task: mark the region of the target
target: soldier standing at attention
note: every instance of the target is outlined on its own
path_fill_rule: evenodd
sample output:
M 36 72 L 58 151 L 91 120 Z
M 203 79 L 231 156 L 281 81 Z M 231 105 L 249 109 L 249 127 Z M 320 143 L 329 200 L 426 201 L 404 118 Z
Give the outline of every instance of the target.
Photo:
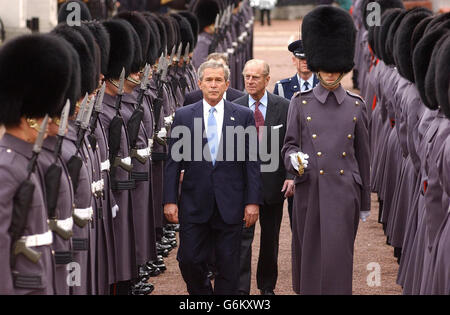
M 277 82 L 273 94 L 278 95 L 287 99 L 290 100 L 295 93 L 300 91 L 305 92 L 314 88 L 319 84 L 319 80 L 316 75 L 308 67 L 306 57 L 301 39 L 293 42 L 288 46 L 288 50 L 293 53 L 292 61 L 298 71 L 292 78 L 288 78 Z M 293 197 L 288 197 L 288 210 L 291 226 L 292 229 L 292 219 Z
M 318 74 L 320 84 L 312 90 L 298 93 L 291 101 L 288 117 L 288 123 L 282 155 L 287 170 L 296 175 L 292 226 L 293 232 L 292 248 L 293 290 L 299 294 L 352 294 L 353 254 L 359 219 L 366 220 L 370 210 L 370 170 L 368 124 L 365 104 L 361 98 L 344 90 L 340 83 L 345 74 L 351 71 L 354 65 L 355 38 L 356 32 L 353 21 L 349 13 L 342 9 L 329 6 L 320 6 L 305 16 L 302 27 L 303 41 L 309 67 Z

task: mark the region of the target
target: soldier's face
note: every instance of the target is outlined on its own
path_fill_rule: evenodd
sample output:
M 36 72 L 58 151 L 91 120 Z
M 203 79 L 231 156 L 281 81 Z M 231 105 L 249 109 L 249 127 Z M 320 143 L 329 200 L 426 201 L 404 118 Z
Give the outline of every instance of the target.
M 220 68 L 215 69 L 211 68 L 204 69 L 204 71 L 202 80 L 199 80 L 198 84 L 203 93 L 205 100 L 212 106 L 217 105 L 222 99 L 224 94 L 228 88 L 230 83 L 225 80 L 225 76 L 224 69 Z
M 321 72 L 319 72 L 322 78 L 326 83 L 331 84 L 335 83 L 339 78 L 341 74 L 342 73 L 332 73 L 320 71 Z

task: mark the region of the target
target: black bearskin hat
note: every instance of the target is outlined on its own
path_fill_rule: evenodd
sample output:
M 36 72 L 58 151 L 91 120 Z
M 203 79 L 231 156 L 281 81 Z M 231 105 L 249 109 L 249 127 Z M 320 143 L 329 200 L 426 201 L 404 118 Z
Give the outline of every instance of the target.
M 99 47 L 101 52 L 101 73 L 103 74 L 107 72 L 108 68 L 110 49 L 110 39 L 109 34 L 104 26 L 100 22 L 96 21 L 86 23 L 86 25 L 94 36 Z
M 191 28 L 194 38 L 194 43 L 193 47 L 191 44 L 191 52 L 197 44 L 199 31 L 199 22 L 197 17 L 192 13 L 188 11 L 183 11 L 179 12 L 179 14 L 186 18 L 189 22 L 191 24 Z
M 418 8 L 409 11 L 402 20 L 398 28 L 394 41 L 394 56 L 396 56 L 397 66 L 398 71 L 401 76 L 405 78 L 411 82 L 414 82 L 414 73 L 412 63 L 412 44 L 411 40 L 414 30 L 420 21 L 432 15 L 432 12 L 427 9 L 423 8 Z
M 81 71 L 81 95 L 88 93 L 92 93 L 96 88 L 98 84 L 97 69 L 95 62 L 95 57 L 93 54 L 94 50 L 95 52 L 94 43 L 90 43 L 92 47 L 86 42 L 85 38 L 89 38 L 86 32 L 82 33 L 80 32 L 78 27 L 71 27 L 64 23 L 63 23 L 56 26 L 56 28 L 52 30 L 52 33 L 65 39 L 75 48 L 79 56 Z M 89 35 L 93 38 L 92 34 Z M 86 34 L 86 37 L 82 36 Z
M 437 67 L 441 66 L 438 62 L 438 58 L 440 50 L 445 40 L 449 38 L 450 34 L 448 32 L 438 40 L 433 49 L 428 70 L 425 79 L 425 94 L 427 99 L 429 103 L 434 108 L 438 108 L 439 104 L 437 98 L 436 77 Z
M 219 2 L 214 0 L 200 0 L 195 3 L 192 11 L 194 15 L 198 17 L 199 26 L 200 34 L 205 27 L 215 23 L 216 18 L 220 11 Z
M 379 33 L 378 40 L 378 45 L 380 57 L 386 65 L 395 63 L 392 56 L 386 53 L 386 40 L 390 26 L 397 16 L 401 11 L 401 9 L 396 8 L 390 9 L 385 11 L 382 16 L 382 22 Z
M 450 100 L 448 96 L 448 93 L 450 85 L 450 36 L 447 35 L 445 41 L 442 45 L 436 60 L 436 75 L 435 79 L 436 91 L 436 95 L 438 103 L 445 114 L 450 120 Z
M 184 54 L 186 48 L 188 43 L 189 43 L 191 48 L 195 45 L 194 42 L 194 36 L 192 31 L 191 26 L 188 20 L 179 14 L 175 14 L 175 13 L 170 16 L 174 17 L 177 21 L 179 25 L 182 45 L 182 53 Z
M 81 21 L 91 21 L 92 17 L 89 9 L 86 4 L 82 1 L 78 0 L 71 0 L 62 4 L 62 5 L 59 10 L 58 15 L 58 23 L 67 23 L 67 17 L 76 10 L 72 9 L 78 5 L 80 9 L 80 17 Z
M 141 13 L 134 11 L 136 12 L 122 12 L 117 15 L 116 14 L 116 18 L 121 18 L 129 22 L 133 27 L 139 37 L 140 42 L 141 46 L 142 60 L 140 64 L 140 69 L 144 67 L 147 60 L 149 45 L 151 40 L 150 36 L 151 36 L 150 26 L 145 17 Z
M 329 72 L 347 72 L 351 71 L 354 65 L 355 42 L 356 30 L 352 19 L 349 13 L 342 9 L 331 6 L 319 6 L 305 16 L 302 26 L 302 39 L 309 69 L 314 72 L 322 71 Z
M 426 96 L 425 87 L 425 83 L 427 72 L 429 68 L 430 62 L 434 47 L 441 37 L 448 33 L 448 30 L 441 28 L 437 29 L 425 34 L 424 35 L 417 44 L 413 52 L 413 65 L 415 80 L 415 84 L 417 89 L 424 104 L 429 108 L 433 109 L 437 109 L 436 105 L 431 104 L 428 100 Z
M 104 74 L 106 79 L 111 79 L 115 80 L 119 79 L 123 68 L 125 68 L 126 76 L 130 75 L 134 56 L 134 43 L 133 36 L 130 30 L 130 24 L 124 20 L 120 19 L 113 19 L 103 22 L 103 24 L 110 35 L 110 42 L 111 46 L 109 60 L 108 71 Z
M 375 2 L 379 4 L 381 9 L 380 15 L 381 14 L 382 16 L 384 12 L 388 9 L 397 8 L 404 9 L 403 1 L 399 0 L 375 0 L 377 1 L 371 0 L 363 0 L 362 3 L 361 8 L 361 12 L 362 22 L 364 26 L 367 30 L 369 29 L 369 25 L 367 23 L 367 16 L 370 12 L 367 9 L 368 4 L 371 3 Z
M 59 38 L 49 35 L 25 35 L 11 40 L 3 45 L 0 50 L 0 124 L 7 126 L 14 126 L 20 123 L 20 117 L 35 118 L 41 118 L 48 114 L 56 117 L 65 104 L 65 99 L 72 75 L 71 53 L 64 42 Z

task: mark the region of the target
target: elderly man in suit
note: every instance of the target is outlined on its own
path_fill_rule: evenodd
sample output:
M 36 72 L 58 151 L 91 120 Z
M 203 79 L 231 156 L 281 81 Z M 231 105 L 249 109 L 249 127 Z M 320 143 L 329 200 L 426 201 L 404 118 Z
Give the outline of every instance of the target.
M 200 101 L 203 97 L 201 88 L 200 89 L 187 94 L 186 94 L 185 98 L 184 105 L 185 106 L 196 103 L 196 102 Z M 230 86 L 224 94 L 224 99 L 228 100 L 228 101 L 232 102 L 236 99 L 244 96 L 244 93 L 231 87 Z M 213 53 L 208 56 L 207 61 L 214 60 L 222 63 L 228 67 L 228 58 L 226 54 L 222 53 Z
M 257 143 L 254 117 L 252 111 L 247 108 L 233 104 L 222 98 L 229 85 L 229 68 L 213 60 L 200 65 L 198 83 L 203 93 L 204 99 L 191 105 L 179 109 L 175 115 L 169 147 L 169 158 L 166 165 L 164 180 L 164 213 L 169 222 L 180 223 L 180 245 L 177 257 L 182 275 L 186 283 L 190 295 L 232 295 L 237 294 L 239 278 L 239 253 L 242 230 L 242 220 L 249 227 L 255 224 L 259 215 L 259 206 L 262 202 L 260 163 L 254 153 L 256 148 L 251 148 L 251 143 Z M 214 290 L 207 276 L 206 264 L 212 253 L 214 249 L 218 274 L 215 279 Z M 180 199 L 178 193 L 179 179 L 181 170 L 185 170 Z M 245 140 L 238 151 L 238 137 Z M 240 134 L 238 130 L 246 129 L 249 133 Z M 255 141 L 251 141 L 253 135 Z
M 260 139 L 260 148 L 262 152 L 266 144 L 270 151 L 270 156 L 276 155 L 277 160 L 272 162 L 278 162 L 275 169 L 269 172 L 263 169 L 262 170 L 264 205 L 260 209 L 261 241 L 257 272 L 257 285 L 263 295 L 273 295 L 277 279 L 277 268 L 279 236 L 283 210 L 284 198 L 293 195 L 293 176 L 287 173 L 281 160 L 281 151 L 285 136 L 289 101 L 284 98 L 269 93 L 266 89 L 270 80 L 270 67 L 265 61 L 253 59 L 247 62 L 243 71 L 245 87 L 248 94 L 234 101 L 234 103 L 248 107 L 253 111 Z M 239 293 L 244 295 L 250 293 L 251 267 L 251 249 L 254 236 L 254 226 L 244 229 L 241 245 L 240 280 Z

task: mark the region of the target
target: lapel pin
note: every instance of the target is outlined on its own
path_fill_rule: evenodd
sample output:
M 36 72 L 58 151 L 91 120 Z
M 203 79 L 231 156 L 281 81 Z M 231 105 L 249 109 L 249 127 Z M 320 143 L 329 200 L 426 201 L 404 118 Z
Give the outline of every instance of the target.
M 230 120 L 235 121 L 235 118 L 233 117 L 230 118 L 232 119 Z

